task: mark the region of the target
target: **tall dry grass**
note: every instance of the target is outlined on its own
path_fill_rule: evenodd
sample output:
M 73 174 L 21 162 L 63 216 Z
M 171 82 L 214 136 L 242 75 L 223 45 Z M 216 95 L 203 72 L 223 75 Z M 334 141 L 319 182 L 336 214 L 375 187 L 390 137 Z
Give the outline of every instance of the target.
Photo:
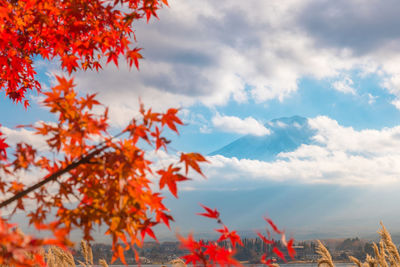
M 52 245 L 47 251 L 48 252 L 43 252 L 44 256 L 46 262 L 48 267 L 76 267 L 74 258 L 70 252 L 59 248 Z M 93 261 L 93 255 L 91 247 L 84 241 L 82 239 L 80 246 L 82 254 L 84 258 L 84 262 L 78 260 L 78 264 L 85 267 L 90 267 L 94 266 Z M 99 265 L 103 267 L 108 267 L 107 262 L 103 259 L 99 259 Z
M 317 250 L 316 252 L 321 256 L 318 260 L 318 266 L 324 267 L 328 266 L 330 267 L 334 267 L 334 262 L 333 264 L 332 258 L 329 252 L 325 246 L 324 246 L 320 240 L 317 240 L 318 245 Z
M 51 246 L 53 247 L 48 248 L 47 252 L 44 253 L 44 257 L 48 267 L 70 267 L 68 266 L 75 267 L 75 263 L 74 259 L 71 253 L 60 248 L 55 246 Z
M 185 267 L 187 266 L 183 260 L 179 258 L 177 258 L 173 260 L 168 263 L 172 265 L 172 267 Z
M 51 246 L 45 252 L 44 248 L 40 253 L 44 257 L 47 267 L 76 267 L 75 261 L 72 254 L 68 251 L 62 249 L 56 246 Z M 91 247 L 84 241 L 82 239 L 80 246 L 82 254 L 84 258 L 84 262 L 78 260 L 78 264 L 84 267 L 94 267 L 93 260 L 93 255 Z M 100 259 L 98 265 L 105 267 L 109 267 L 105 259 Z M 9 267 L 11 266 L 0 264 L 0 267 Z
M 378 244 L 373 243 L 374 252 L 375 256 L 369 255 L 366 256 L 365 262 L 361 262 L 360 260 L 349 255 L 349 259 L 359 267 L 396 267 L 400 267 L 400 255 L 398 250 L 396 246 L 393 242 L 389 233 L 382 223 L 381 224 L 382 229 L 378 232 L 381 239 Z M 332 260 L 332 258 L 329 252 L 322 243 L 318 239 L 318 244 L 317 253 L 321 256 L 318 262 L 318 267 L 333 267 L 335 266 Z

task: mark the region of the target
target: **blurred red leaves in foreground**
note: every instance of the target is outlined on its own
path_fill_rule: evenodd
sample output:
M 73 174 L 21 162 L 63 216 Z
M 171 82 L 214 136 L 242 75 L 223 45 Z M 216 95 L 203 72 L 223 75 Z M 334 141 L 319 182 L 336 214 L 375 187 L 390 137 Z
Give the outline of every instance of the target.
M 0 264 L 3 264 L 13 266 L 32 266 L 39 265 L 44 266 L 45 264 L 43 257 L 40 252 L 40 250 L 43 246 L 50 245 L 56 245 L 65 248 L 66 245 L 71 245 L 65 237 L 65 232 L 60 229 L 54 232 L 56 238 L 50 239 L 40 239 L 28 235 L 24 235 L 16 226 L 15 224 L 9 224 L 7 221 L 0 217 L 0 243 L 1 247 L 0 256 Z M 43 229 L 49 229 L 55 224 L 52 224 L 41 227 Z
M 238 235 L 236 231 L 230 231 L 226 225 L 222 221 L 220 217 L 220 213 L 215 209 L 210 208 L 200 204 L 204 208 L 205 212 L 197 214 L 199 215 L 213 219 L 223 228 L 214 230 L 221 235 L 220 236 L 217 241 L 204 241 L 202 240 L 196 241 L 191 233 L 186 239 L 182 236 L 178 235 L 182 248 L 188 250 L 190 253 L 182 257 L 187 264 L 192 264 L 195 266 L 242 266 L 234 257 L 237 246 L 243 246 L 240 236 Z M 273 255 L 263 254 L 260 260 L 261 263 L 272 267 L 275 262 L 274 255 L 286 262 L 287 261 L 283 252 L 277 247 L 277 241 L 271 238 L 271 234 L 267 228 L 267 237 L 258 232 L 257 234 L 265 244 L 268 244 L 272 246 Z M 293 247 L 294 240 L 290 238 L 289 242 L 286 242 L 284 231 L 279 230 L 270 218 L 265 218 L 265 219 L 275 233 L 280 235 L 280 240 L 287 249 L 289 256 L 293 259 L 295 255 L 295 251 Z M 221 245 L 221 241 L 230 240 L 227 246 Z
M 14 211 L 22 210 L 26 213 L 31 223 L 38 229 L 47 229 L 54 238 L 53 244 L 62 245 L 69 244 L 66 238 L 72 229 L 82 229 L 85 240 L 92 240 L 92 230 L 97 225 L 104 225 L 113 242 L 114 260 L 118 258 L 125 262 L 123 252 L 136 244 L 140 246 L 146 236 L 156 239 L 153 227 L 160 224 L 168 226 L 173 219 L 163 202 L 164 198 L 159 191 L 149 185 L 157 183 L 160 190 L 166 185 L 171 193 L 177 198 L 177 183 L 190 179 L 185 175 L 190 168 L 201 174 L 198 164 L 205 161 L 203 157 L 196 153 L 182 154 L 166 168 L 156 166 L 148 158 L 148 153 L 140 147 L 145 143 L 155 150 L 165 148 L 169 141 L 162 134 L 165 126 L 174 131 L 182 123 L 176 115 L 177 109 L 171 109 L 164 113 L 158 113 L 147 110 L 142 105 L 140 110 L 141 118 L 132 120 L 116 137 L 109 134 L 108 113 L 106 108 L 102 114 L 94 113 L 93 108 L 102 106 L 92 94 L 79 98 L 74 89 L 73 81 L 57 76 L 58 84 L 51 91 L 44 93 L 46 97 L 42 104 L 58 117 L 57 123 L 40 122 L 31 127 L 37 135 L 43 136 L 48 146 L 48 151 L 40 152 L 31 145 L 22 143 L 16 145 L 12 162 L 4 162 L 0 165 L 9 178 L 0 180 L 1 193 L 14 196 L 0 203 L 0 208 L 14 203 Z M 22 259 L 12 251 L 25 243 L 18 245 L 6 235 L 3 239 L 3 249 L 0 254 L 3 262 L 12 263 Z M 19 180 L 19 175 L 34 170 L 48 173 L 34 185 L 29 186 Z M 32 247 L 26 247 L 33 252 L 40 246 L 48 242 L 44 239 L 33 239 Z M 49 224 L 45 219 L 56 211 L 56 223 Z M 24 211 L 28 200 L 30 205 L 35 205 L 36 210 Z M 6 226 L 0 229 L 0 236 L 8 231 Z M 7 221 L 3 218 L 2 223 L 7 226 Z

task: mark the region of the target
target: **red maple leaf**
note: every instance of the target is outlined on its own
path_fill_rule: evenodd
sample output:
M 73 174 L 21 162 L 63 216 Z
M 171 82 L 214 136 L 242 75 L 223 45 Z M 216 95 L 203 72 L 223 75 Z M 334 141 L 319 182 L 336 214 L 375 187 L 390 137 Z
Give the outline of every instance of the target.
M 267 239 L 265 236 L 258 232 L 257 233 L 257 234 L 260 238 L 265 244 L 274 244 L 274 241 L 272 240 Z
M 284 261 L 287 262 L 287 261 L 282 251 L 281 251 L 275 246 L 272 251 L 280 258 Z
M 296 254 L 296 252 L 294 248 L 293 247 L 294 240 L 292 239 L 291 238 L 288 242 L 287 247 L 288 252 L 291 258 L 294 259 L 294 257 Z
M 0 160 L 6 160 L 7 158 L 7 153 L 6 148 L 7 150 L 8 145 L 9 144 L 5 143 L 5 138 L 0 138 Z M 0 134 L 1 136 L 1 131 Z
M 205 157 L 198 153 L 182 153 L 180 158 L 180 162 L 184 162 L 185 164 L 185 172 L 187 175 L 189 167 L 189 166 L 193 169 L 198 173 L 204 176 L 202 172 L 198 163 L 201 162 L 208 162 L 205 158 Z
M 284 232 L 278 229 L 278 228 L 271 219 L 264 217 L 265 220 L 269 223 L 275 233 L 276 232 L 278 234 L 283 234 Z
M 222 229 L 217 229 L 216 231 L 222 234 L 221 235 L 217 242 L 219 242 L 229 238 L 231 242 L 233 248 L 235 248 L 237 243 L 242 246 L 243 246 L 243 244 L 239 236 L 236 231 L 229 231 L 229 229 L 224 225 Z
M 220 213 L 216 210 L 218 209 L 215 209 L 213 210 L 201 204 L 199 205 L 204 208 L 207 211 L 204 213 L 197 213 L 197 215 L 199 215 L 219 220 L 220 218 L 219 219 Z
M 180 169 L 179 167 L 175 167 L 171 164 L 166 171 L 164 170 L 159 170 L 157 173 L 161 175 L 160 181 L 159 182 L 159 186 L 161 190 L 165 185 L 167 185 L 171 193 L 177 198 L 177 187 L 176 183 L 182 181 L 189 180 L 190 179 L 186 177 L 178 173 L 177 173 Z

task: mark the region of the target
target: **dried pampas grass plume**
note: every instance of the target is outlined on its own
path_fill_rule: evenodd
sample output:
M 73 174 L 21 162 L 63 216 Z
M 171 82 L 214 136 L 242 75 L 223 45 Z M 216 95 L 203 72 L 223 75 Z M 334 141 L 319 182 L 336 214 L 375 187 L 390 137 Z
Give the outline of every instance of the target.
M 93 255 L 92 249 L 90 245 L 83 240 L 81 242 L 81 250 L 85 260 L 85 262 L 79 261 L 78 261 L 81 266 L 86 267 L 90 267 L 94 266 Z M 106 260 L 102 259 L 99 260 L 99 265 L 103 267 L 108 267 Z
M 109 267 L 109 266 L 105 260 L 104 259 L 100 259 L 99 261 L 99 265 L 103 267 Z
M 318 259 L 318 267 L 324 267 L 328 266 L 330 267 L 334 267 L 334 262 L 333 264 L 332 258 L 329 252 L 325 246 L 324 246 L 320 240 L 317 240 L 318 246 L 316 251 L 321 257 L 322 258 Z
M 70 252 L 55 246 L 51 246 L 53 247 L 48 248 L 47 252 L 41 252 L 44 256 L 46 263 L 48 267 L 76 267 L 74 258 Z M 81 248 L 82 254 L 86 262 L 78 261 L 79 265 L 86 267 L 94 267 L 93 260 L 93 255 L 91 247 L 84 241 L 82 239 L 81 244 Z M 99 259 L 99 265 L 103 267 L 108 267 L 107 262 L 103 259 Z
M 373 242 L 373 246 L 375 257 L 367 254 L 365 262 L 363 263 L 355 257 L 349 256 L 349 259 L 359 267 L 400 267 L 400 255 L 398 250 L 395 244 L 394 244 L 388 231 L 381 222 L 382 229 L 378 232 L 381 238 L 380 242 L 377 244 Z M 318 247 L 317 252 L 321 257 L 318 261 L 318 266 L 328 265 L 330 267 L 334 267 L 334 265 L 330 254 L 328 250 L 324 247 L 322 243 L 318 240 Z
M 179 258 L 175 258 L 177 259 L 172 260 L 169 262 L 172 266 L 173 267 L 187 267 L 187 266 L 183 260 Z
M 69 251 L 67 251 L 55 246 L 53 246 L 48 249 L 46 253 L 44 253 L 44 257 L 48 267 L 76 267 L 74 259 L 72 255 Z

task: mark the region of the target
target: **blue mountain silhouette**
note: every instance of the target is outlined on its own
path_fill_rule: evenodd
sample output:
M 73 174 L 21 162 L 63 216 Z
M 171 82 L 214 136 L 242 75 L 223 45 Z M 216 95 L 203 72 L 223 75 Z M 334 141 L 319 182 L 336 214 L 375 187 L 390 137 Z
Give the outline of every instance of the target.
M 219 149 L 209 154 L 212 155 L 222 155 L 226 157 L 235 157 L 241 159 L 253 159 L 267 161 L 271 161 L 275 159 L 277 154 L 284 152 L 288 152 L 293 151 L 303 144 L 309 144 L 313 142 L 312 138 L 315 134 L 315 130 L 311 129 L 306 118 L 298 116 L 294 116 L 290 117 L 284 117 L 272 120 L 264 125 L 272 132 L 269 135 L 261 136 L 246 135 Z

